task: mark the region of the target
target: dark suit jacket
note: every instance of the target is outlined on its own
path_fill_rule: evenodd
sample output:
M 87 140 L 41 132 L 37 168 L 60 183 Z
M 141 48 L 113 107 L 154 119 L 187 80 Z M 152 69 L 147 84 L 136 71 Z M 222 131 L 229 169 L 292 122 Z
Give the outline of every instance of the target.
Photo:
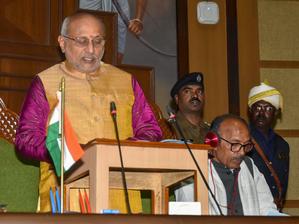
M 276 133 L 273 139 L 273 155 L 271 160 L 269 156 L 266 149 L 262 141 L 261 137 L 252 124 L 250 125 L 251 131 L 251 135 L 256 141 L 259 145 L 269 162 L 272 162 L 272 166 L 276 173 L 280 181 L 283 190 L 282 193 L 282 197 L 285 197 L 288 185 L 289 167 L 289 146 L 287 142 L 280 136 Z M 274 177 L 261 156 L 254 147 L 248 154 L 254 161 L 255 164 L 258 168 L 260 172 L 264 174 L 267 183 L 272 193 L 273 197 L 279 197 L 278 187 L 274 178 Z M 287 157 L 283 158 L 283 153 Z

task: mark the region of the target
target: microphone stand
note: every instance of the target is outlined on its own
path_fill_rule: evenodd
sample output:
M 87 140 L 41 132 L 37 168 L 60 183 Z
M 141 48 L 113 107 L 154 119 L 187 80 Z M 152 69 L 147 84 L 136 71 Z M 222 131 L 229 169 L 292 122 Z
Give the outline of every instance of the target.
M 117 124 L 116 117 L 116 107 L 114 102 L 112 102 L 110 103 L 111 109 L 111 113 L 114 121 L 116 133 L 116 135 L 118 143 L 120 157 L 122 172 L 123 182 L 125 190 L 126 200 L 127 205 L 129 214 L 132 214 L 130 206 L 128 193 L 126 181 L 124 167 L 123 163 L 122 154 L 121 150 L 119 137 Z
M 166 109 L 169 116 L 174 122 L 176 125 L 181 135 L 184 142 L 187 147 L 190 154 L 201 176 L 210 194 L 211 194 L 214 201 L 215 202 L 218 209 L 221 215 L 223 216 L 223 214 L 218 203 L 207 182 L 196 160 L 185 138 L 176 120 L 175 115 L 171 107 L 169 106 L 167 106 Z

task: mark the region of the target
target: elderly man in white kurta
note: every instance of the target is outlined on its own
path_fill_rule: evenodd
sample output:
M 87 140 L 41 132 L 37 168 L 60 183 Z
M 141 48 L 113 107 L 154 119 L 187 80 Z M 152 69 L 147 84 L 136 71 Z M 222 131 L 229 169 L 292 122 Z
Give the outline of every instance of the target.
M 244 155 L 254 147 L 250 135 L 249 126 L 247 122 L 238 116 L 232 115 L 224 115 L 217 118 L 212 122 L 211 129 L 206 138 L 206 142 L 216 148 L 208 161 L 209 167 L 209 185 L 218 203 L 223 215 L 266 215 L 270 212 L 278 213 L 269 188 L 263 175 L 259 171 L 250 158 Z M 220 212 L 210 193 L 209 198 L 209 213 L 212 215 L 219 215 Z

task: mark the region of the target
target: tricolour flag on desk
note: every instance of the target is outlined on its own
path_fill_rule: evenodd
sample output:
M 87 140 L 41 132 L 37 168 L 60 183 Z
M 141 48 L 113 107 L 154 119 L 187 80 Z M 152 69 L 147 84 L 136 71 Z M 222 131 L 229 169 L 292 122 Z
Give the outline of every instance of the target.
M 61 171 L 61 136 L 59 136 L 61 130 L 60 126 L 61 120 L 61 93 L 59 90 L 57 93 L 57 100 L 58 102 L 55 108 L 50 121 L 49 126 L 48 133 L 46 141 L 46 146 L 48 149 L 52 158 L 56 170 L 57 176 L 60 176 Z M 64 115 L 64 171 L 66 171 L 77 161 L 84 155 L 84 151 L 82 149 L 77 139 L 74 131 L 71 125 L 65 110 Z

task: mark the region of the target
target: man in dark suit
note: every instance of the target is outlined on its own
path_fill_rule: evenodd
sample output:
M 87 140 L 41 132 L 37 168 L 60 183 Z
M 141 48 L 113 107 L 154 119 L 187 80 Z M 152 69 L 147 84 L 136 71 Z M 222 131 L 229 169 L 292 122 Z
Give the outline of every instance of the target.
M 248 154 L 254 161 L 255 165 L 259 168 L 260 172 L 264 174 L 266 181 L 269 186 L 278 209 L 280 210 L 283 204 L 283 200 L 286 194 L 288 185 L 289 165 L 289 145 L 282 137 L 275 133 L 271 127 L 276 119 L 279 109 L 283 110 L 282 97 L 281 93 L 273 87 L 269 86 L 267 78 L 260 86 L 253 87 L 250 91 L 248 99 L 249 112 L 251 125 L 250 123 L 251 134 L 254 140 L 255 145 L 252 151 Z

